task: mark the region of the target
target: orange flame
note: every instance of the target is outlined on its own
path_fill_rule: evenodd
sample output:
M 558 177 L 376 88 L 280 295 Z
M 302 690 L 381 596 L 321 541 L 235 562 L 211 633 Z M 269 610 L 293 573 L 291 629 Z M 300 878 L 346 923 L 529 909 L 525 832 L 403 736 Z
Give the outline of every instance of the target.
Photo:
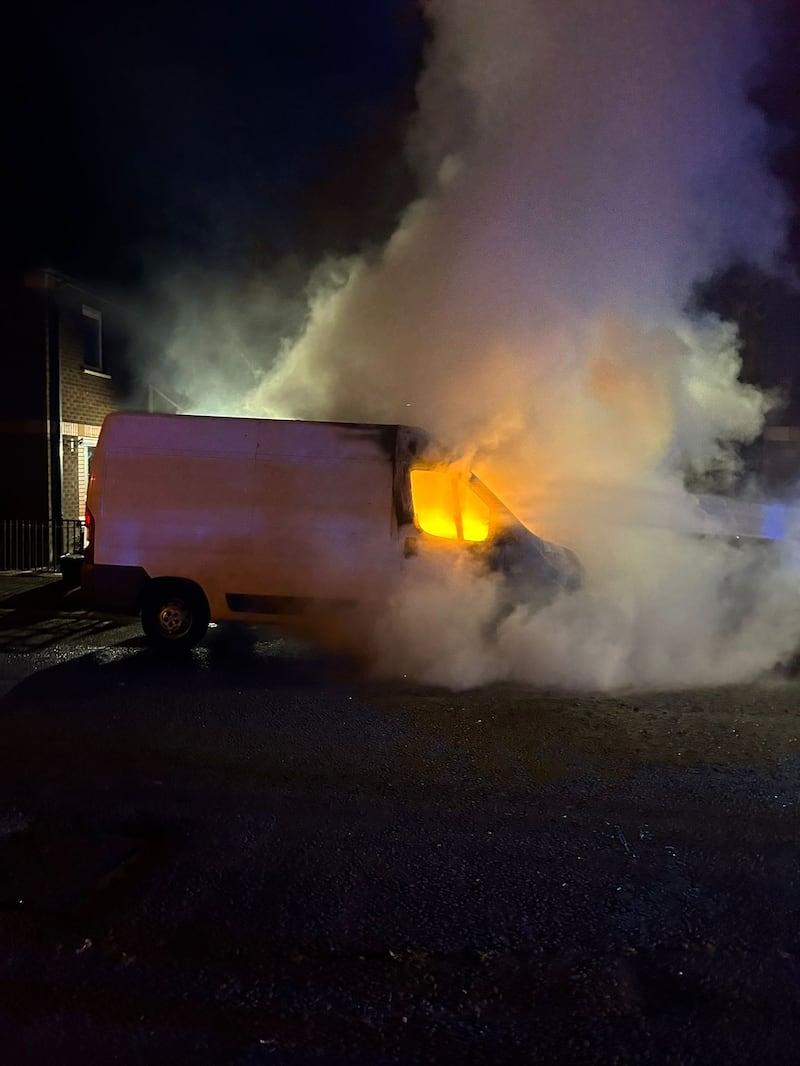
M 465 477 L 445 465 L 429 469 L 418 469 L 411 471 L 411 486 L 416 521 L 422 531 L 436 537 L 476 543 L 485 540 L 489 537 L 490 519 L 490 509 L 488 504 L 478 496 Z

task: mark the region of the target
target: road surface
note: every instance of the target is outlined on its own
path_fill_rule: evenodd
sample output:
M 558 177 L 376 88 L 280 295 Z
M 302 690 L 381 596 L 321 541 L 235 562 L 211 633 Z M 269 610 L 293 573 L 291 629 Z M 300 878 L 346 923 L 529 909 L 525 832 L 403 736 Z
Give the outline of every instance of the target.
M 262 632 L 217 630 L 192 655 L 173 663 L 152 654 L 126 620 L 88 615 L 69 602 L 23 609 L 18 600 L 0 612 L 0 922 L 0 1032 L 4 1063 L 238 1064 L 567 1063 L 785 1064 L 800 1061 L 799 683 L 777 677 L 749 687 L 667 693 L 569 694 L 503 685 L 467 693 L 368 682 L 337 663 Z

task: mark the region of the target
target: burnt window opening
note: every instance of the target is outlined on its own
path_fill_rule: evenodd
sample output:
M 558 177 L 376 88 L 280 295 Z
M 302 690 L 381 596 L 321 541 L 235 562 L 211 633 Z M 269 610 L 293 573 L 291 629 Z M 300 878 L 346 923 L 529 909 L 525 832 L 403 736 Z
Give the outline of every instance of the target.
M 102 348 L 102 316 L 101 312 L 84 304 L 82 311 L 83 341 L 83 362 L 85 367 L 98 371 L 103 371 Z
M 440 466 L 435 468 L 417 468 L 410 472 L 412 495 L 417 524 L 422 531 L 433 536 L 475 543 L 485 541 L 489 535 L 491 520 L 490 508 L 475 490 L 468 480 Z

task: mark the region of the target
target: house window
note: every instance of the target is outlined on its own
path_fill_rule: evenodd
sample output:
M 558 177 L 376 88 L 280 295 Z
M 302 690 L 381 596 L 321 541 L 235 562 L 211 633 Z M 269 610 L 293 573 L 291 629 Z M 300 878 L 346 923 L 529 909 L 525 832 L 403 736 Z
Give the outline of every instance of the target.
M 82 311 L 83 337 L 83 362 L 86 367 L 98 371 L 102 371 L 102 316 L 101 312 L 84 304 Z

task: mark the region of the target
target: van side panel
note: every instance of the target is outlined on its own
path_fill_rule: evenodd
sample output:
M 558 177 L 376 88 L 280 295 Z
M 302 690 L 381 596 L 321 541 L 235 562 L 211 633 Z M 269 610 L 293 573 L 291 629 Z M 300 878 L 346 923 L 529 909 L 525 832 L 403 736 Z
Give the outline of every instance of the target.
M 129 414 L 119 413 L 107 418 L 94 457 L 89 503 L 95 518 L 94 571 L 126 589 L 148 578 L 177 577 L 194 581 L 205 591 L 213 619 L 238 618 L 252 619 L 303 612 L 306 608 L 379 597 L 403 565 L 397 534 L 397 427 L 324 423 Z
M 180 455 L 118 455 L 109 459 L 100 513 L 96 518 L 99 536 L 95 556 L 95 566 L 112 560 L 118 566 L 143 568 L 150 577 L 184 577 L 202 586 L 214 611 L 213 599 L 222 597 L 224 589 L 250 576 L 252 539 L 250 535 L 253 459 L 232 460 Z
M 391 463 L 378 454 L 371 459 L 340 461 L 308 458 L 295 461 L 286 458 L 258 461 L 255 465 L 255 498 L 253 512 L 253 550 L 258 559 L 253 584 L 260 593 L 291 597 L 313 597 L 325 599 L 359 599 L 378 583 L 384 582 L 392 570 L 397 551 L 393 538 Z

